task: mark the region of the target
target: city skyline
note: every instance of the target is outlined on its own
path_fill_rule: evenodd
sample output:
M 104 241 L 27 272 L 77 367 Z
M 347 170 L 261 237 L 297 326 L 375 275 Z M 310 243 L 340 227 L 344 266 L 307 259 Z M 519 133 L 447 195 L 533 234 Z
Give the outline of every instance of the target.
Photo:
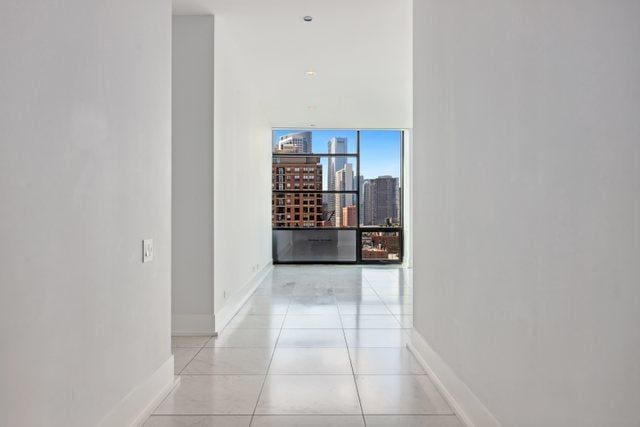
M 370 179 L 388 175 L 399 178 L 401 173 L 402 151 L 402 130 L 360 130 L 360 174 L 366 179 Z M 312 138 L 312 154 L 328 154 L 328 142 L 334 137 L 347 139 L 346 153 L 355 155 L 357 150 L 356 131 L 345 129 L 338 129 L 334 130 L 328 129 L 313 130 L 301 128 L 303 129 L 274 129 L 273 134 L 273 149 L 275 150 L 281 137 L 310 131 Z M 346 161 L 352 163 L 356 172 L 356 158 L 349 157 Z M 323 187 L 328 189 L 327 174 L 323 178 Z M 326 171 L 327 161 L 325 156 L 321 161 Z

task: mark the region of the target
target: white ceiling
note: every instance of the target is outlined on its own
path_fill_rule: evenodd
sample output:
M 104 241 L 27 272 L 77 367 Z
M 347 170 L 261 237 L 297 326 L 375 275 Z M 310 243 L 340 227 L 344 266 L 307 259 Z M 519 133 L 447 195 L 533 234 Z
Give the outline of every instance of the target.
M 256 87 L 257 97 L 267 118 L 273 126 L 307 126 L 312 123 L 319 127 L 352 127 L 411 128 L 412 57 L 411 0 L 174 0 L 174 14 L 215 14 L 216 36 L 233 41 L 234 53 L 238 55 L 242 70 L 235 70 Z M 304 74 L 309 68 L 318 72 L 314 78 Z M 302 18 L 306 15 L 314 16 L 313 22 L 307 24 Z

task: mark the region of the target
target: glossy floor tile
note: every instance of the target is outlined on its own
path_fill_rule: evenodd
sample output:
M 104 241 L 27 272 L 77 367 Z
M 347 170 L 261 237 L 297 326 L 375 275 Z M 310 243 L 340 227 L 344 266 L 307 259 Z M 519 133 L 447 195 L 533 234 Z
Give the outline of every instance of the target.
M 240 313 L 231 320 L 227 326 L 227 328 L 232 329 L 240 328 L 245 329 L 259 329 L 268 328 L 277 329 L 281 328 L 285 315 L 258 315 L 242 314 Z
M 460 422 L 416 359 L 406 348 L 413 321 L 413 289 L 411 272 L 400 268 L 349 266 L 276 266 L 264 279 L 253 294 L 218 336 L 176 337 L 172 338 L 175 372 L 182 381 L 160 404 L 145 425 L 154 427 L 217 426 L 347 426 L 401 426 L 461 427 Z
M 361 411 L 353 375 L 270 375 L 267 378 L 256 409 L 256 414 L 361 414 Z
M 205 345 L 205 347 L 234 347 L 245 348 L 249 347 L 266 348 L 274 348 L 280 334 L 280 329 L 267 329 L 263 328 L 251 329 L 246 329 L 242 328 L 232 329 L 226 328 L 216 337 L 211 338 Z
M 426 374 L 424 370 L 411 352 L 405 348 L 401 347 L 397 348 L 351 348 L 349 352 L 355 374 Z
M 396 317 L 392 315 L 341 315 L 344 328 L 355 329 L 400 329 L 401 325 Z
M 301 329 L 316 328 L 323 329 L 342 328 L 341 318 L 337 315 L 292 315 L 288 314 L 284 322 L 283 328 L 286 329 L 292 329 L 290 328 Z
M 390 305 L 404 305 L 411 304 L 413 299 L 413 295 L 382 295 L 378 298 L 385 304 Z
M 351 374 L 352 370 L 348 352 L 346 348 L 279 348 L 275 350 L 269 372 L 271 374 Z
M 336 297 L 343 296 L 374 296 L 378 294 L 374 289 L 362 287 L 353 287 L 335 287 L 334 290 Z
M 411 329 L 413 326 L 413 316 L 411 315 L 398 315 L 394 316 L 396 317 L 398 321 L 402 326 L 403 328 L 407 329 Z
M 178 375 L 195 356 L 200 350 L 200 348 L 173 348 L 172 353 L 174 357 L 174 373 Z
M 251 302 L 246 304 L 239 312 L 238 315 L 281 315 L 286 314 L 288 309 L 289 303 L 281 304 L 274 304 L 258 302 Z
M 386 305 L 380 304 L 348 304 L 344 305 L 342 304 L 338 307 L 341 315 L 391 315 L 392 313 Z
M 393 347 L 406 347 L 409 340 L 409 337 L 406 331 L 401 329 L 345 329 L 344 332 L 348 347 L 376 347 L 380 348 Z
M 188 374 L 266 374 L 267 369 L 272 353 L 271 348 L 238 348 L 215 347 L 211 348 L 203 348 L 184 369 L 181 373 Z
M 452 410 L 426 375 L 357 375 L 356 379 L 364 414 L 409 414 L 413 415 L 428 414 L 453 414 Z
M 316 306 L 331 305 L 335 304 L 335 298 L 331 292 L 328 292 L 321 295 L 294 295 L 291 297 L 290 304 L 291 306 L 299 305 Z
M 219 414 L 252 415 L 264 378 L 264 375 L 181 375 L 181 382 L 156 409 L 154 414 L 174 414 L 179 415 L 186 414 L 209 415 Z
M 315 315 L 332 316 L 336 316 L 339 314 L 338 307 L 334 304 L 322 304 L 318 305 L 314 304 L 306 304 L 298 302 L 296 303 L 292 303 L 288 308 L 288 315 Z
M 255 427 L 344 427 L 364 427 L 364 421 L 362 415 L 256 415 L 251 425 Z
M 404 305 L 396 304 L 387 304 L 386 307 L 393 315 L 412 315 L 413 313 L 413 305 L 411 304 Z M 347 313 L 342 313 L 345 314 Z
M 337 304 L 342 305 L 354 305 L 352 304 L 368 305 L 383 304 L 383 300 L 377 295 L 340 295 L 336 297 Z
M 391 426 L 400 427 L 463 427 L 463 425 L 455 415 L 367 415 L 365 417 L 367 427 L 387 427 Z
M 146 427 L 246 427 L 250 425 L 251 420 L 251 416 L 235 416 L 213 415 L 201 416 L 179 415 L 155 415 L 150 417 L 144 425 Z
M 206 342 L 210 340 L 211 336 L 173 336 L 171 342 L 172 348 L 200 348 L 206 344 Z
M 340 348 L 346 347 L 343 329 L 313 329 L 283 329 L 280 334 L 277 345 L 279 347 L 317 347 L 321 348 L 325 347 Z

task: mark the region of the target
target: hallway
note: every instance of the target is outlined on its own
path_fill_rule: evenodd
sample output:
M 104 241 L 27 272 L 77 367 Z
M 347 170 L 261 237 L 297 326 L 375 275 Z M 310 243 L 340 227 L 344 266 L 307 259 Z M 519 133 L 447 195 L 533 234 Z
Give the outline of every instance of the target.
M 145 426 L 363 426 L 461 426 L 452 410 L 436 389 L 418 362 L 405 346 L 412 323 L 412 307 L 413 289 L 411 271 L 397 268 L 372 268 L 349 266 L 279 266 L 274 268 L 239 312 L 217 338 L 201 337 L 173 337 L 172 344 L 176 372 L 181 378 L 181 384 L 159 405 Z

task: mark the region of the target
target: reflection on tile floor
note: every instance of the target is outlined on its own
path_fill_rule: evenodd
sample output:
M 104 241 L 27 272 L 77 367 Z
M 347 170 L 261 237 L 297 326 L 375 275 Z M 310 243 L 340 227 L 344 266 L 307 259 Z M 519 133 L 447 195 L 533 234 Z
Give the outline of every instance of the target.
M 158 407 L 145 425 L 158 427 L 189 426 L 412 426 L 458 427 L 462 425 L 415 358 L 406 348 L 409 330 L 412 326 L 412 299 L 413 291 L 411 271 L 397 268 L 370 268 L 355 266 L 277 266 L 265 279 L 247 302 L 218 337 L 174 337 L 172 341 L 176 374 L 181 375 L 181 383 Z

